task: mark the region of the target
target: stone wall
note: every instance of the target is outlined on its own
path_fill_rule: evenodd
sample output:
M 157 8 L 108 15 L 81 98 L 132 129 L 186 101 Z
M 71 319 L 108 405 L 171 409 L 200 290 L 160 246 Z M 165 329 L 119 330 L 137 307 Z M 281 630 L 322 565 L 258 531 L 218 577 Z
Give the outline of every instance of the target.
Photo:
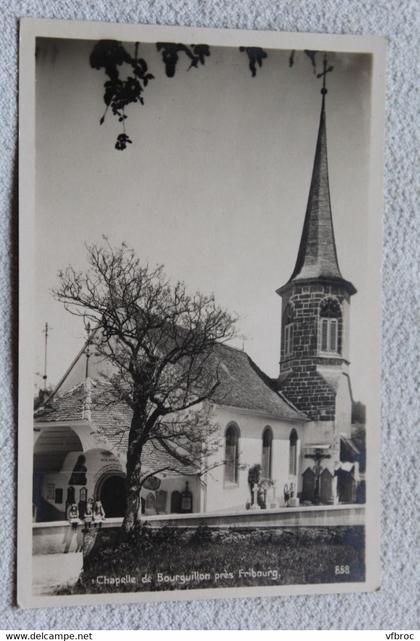
M 291 372 L 282 384 L 282 390 L 291 401 L 314 421 L 327 421 L 335 419 L 335 391 L 316 370 L 318 365 L 334 367 L 338 370 L 346 369 L 348 350 L 347 333 L 349 296 L 344 287 L 337 284 L 332 284 L 316 281 L 305 284 L 290 284 L 290 288 L 282 292 L 283 306 L 283 318 L 291 312 L 293 319 L 293 341 L 291 353 L 286 355 L 283 334 L 280 365 L 281 373 Z M 319 351 L 319 315 L 321 303 L 330 297 L 340 304 L 341 316 L 338 320 L 338 337 L 339 355 L 328 355 Z
M 282 386 L 282 391 L 299 409 L 303 411 L 314 421 L 333 421 L 335 417 L 335 392 L 316 370 L 316 366 L 311 364 L 299 366 L 299 371 L 293 371 Z
M 364 525 L 365 517 L 365 505 L 339 505 L 337 506 L 320 506 L 289 508 L 281 508 L 262 510 L 246 510 L 239 512 L 206 514 L 202 513 L 192 514 L 153 515 L 142 519 L 152 527 L 159 528 L 166 526 L 172 527 L 193 528 L 205 525 L 209 527 L 242 527 L 247 528 L 258 527 L 343 526 Z M 92 539 L 93 529 L 88 536 L 89 541 L 82 539 L 82 531 L 80 527 L 77 532 L 71 532 L 71 526 L 66 522 L 53 522 L 33 525 L 33 555 L 38 555 L 66 553 L 65 541 L 71 540 L 71 545 L 66 552 L 72 553 L 79 552 L 85 547 L 91 548 L 94 542 Z M 122 522 L 122 518 L 106 519 L 102 529 L 110 532 L 105 535 L 113 541 Z

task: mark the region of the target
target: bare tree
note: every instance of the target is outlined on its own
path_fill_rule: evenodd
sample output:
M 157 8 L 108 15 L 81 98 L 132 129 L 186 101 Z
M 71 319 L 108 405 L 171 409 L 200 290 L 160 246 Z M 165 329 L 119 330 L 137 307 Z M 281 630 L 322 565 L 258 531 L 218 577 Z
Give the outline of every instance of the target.
M 142 265 L 132 249 L 123 244 L 116 249 L 106 240 L 104 244 L 87 246 L 88 268 L 84 273 L 69 266 L 59 274 L 59 283 L 53 294 L 68 311 L 93 323 L 95 329 L 91 334 L 91 342 L 95 350 L 111 364 L 113 373 L 107 376 L 106 397 L 109 402 L 124 401 L 132 410 L 127 449 L 127 508 L 123 524 L 124 532 L 130 531 L 138 521 L 141 487 L 149 476 L 169 469 L 194 474 L 203 473 L 206 458 L 214 447 L 217 427 L 211 419 L 211 400 L 220 383 L 216 353 L 216 345 L 234 337 L 236 319 L 217 305 L 213 295 L 188 294 L 182 281 L 171 285 L 160 266 Z M 145 469 L 143 455 L 146 443 L 165 452 L 172 463 L 155 470 Z

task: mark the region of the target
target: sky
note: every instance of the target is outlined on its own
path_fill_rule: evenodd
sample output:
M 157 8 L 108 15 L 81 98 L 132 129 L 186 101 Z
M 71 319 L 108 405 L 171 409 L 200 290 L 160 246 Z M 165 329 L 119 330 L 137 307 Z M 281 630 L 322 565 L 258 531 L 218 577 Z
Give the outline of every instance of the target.
M 133 142 L 124 152 L 113 148 L 121 126 L 109 114 L 102 127 L 104 71 L 90 68 L 89 56 L 94 43 L 86 41 L 46 39 L 38 41 L 36 84 L 36 196 L 35 335 L 36 345 L 35 382 L 41 384 L 44 350 L 42 329 L 46 321 L 51 327 L 48 346 L 48 381 L 56 384 L 80 349 L 85 335 L 81 321 L 68 313 L 51 295 L 59 270 L 70 264 L 80 270 L 86 267 L 85 243 L 100 242 L 104 233 L 115 246 L 125 240 L 145 264 L 163 264 L 171 281 L 184 280 L 190 292 L 214 293 L 219 305 L 239 315 L 237 346 L 242 347 L 269 376 L 279 375 L 281 298 L 274 291 L 290 278 L 296 259 L 308 194 L 321 105 L 320 84 L 305 53 L 296 51 L 294 67 L 288 68 L 289 51 L 270 51 L 254 79 L 249 71 L 246 55 L 235 48 L 213 46 L 204 66 L 188 70 L 188 61 L 180 57 L 175 78 L 166 78 L 161 58 L 153 44 L 140 44 L 140 50 L 155 78 L 144 91 L 145 106 L 129 105 L 126 128 Z M 363 400 L 368 381 L 369 335 L 364 312 L 370 300 L 365 277 L 369 266 L 367 229 L 370 96 L 370 56 L 358 54 L 331 53 L 328 60 L 335 68 L 329 75 L 326 114 L 331 198 L 338 257 L 342 275 L 358 289 L 351 303 L 350 351 L 352 386 L 355 400 Z

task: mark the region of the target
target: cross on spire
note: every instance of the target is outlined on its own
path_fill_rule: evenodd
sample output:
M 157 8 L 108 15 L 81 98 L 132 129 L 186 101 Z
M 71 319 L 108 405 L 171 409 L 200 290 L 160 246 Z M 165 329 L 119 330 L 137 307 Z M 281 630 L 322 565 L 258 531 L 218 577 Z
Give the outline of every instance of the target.
M 324 98 L 328 91 L 326 87 L 326 79 L 327 73 L 332 72 L 334 68 L 332 65 L 328 66 L 327 54 L 325 52 L 323 59 L 323 71 L 317 74 L 317 78 L 321 78 L 322 76 L 323 82 L 321 90 L 321 94 L 323 97 L 323 104 L 324 102 Z
M 330 196 L 327 148 L 325 96 L 327 92 L 326 83 L 327 74 L 333 70 L 333 66 L 328 64 L 327 54 L 325 53 L 323 59 L 323 67 L 321 72 L 317 74 L 317 78 L 322 78 L 322 86 L 321 91 L 322 101 L 317 141 L 315 151 L 314 161 L 307 205 L 297 259 L 292 275 L 287 284 L 278 289 L 277 293 L 281 295 L 283 288 L 293 281 L 312 279 L 332 279 L 345 285 L 351 294 L 356 293 L 353 285 L 343 279 L 339 268 L 334 234 Z
M 48 344 L 49 332 L 51 331 L 52 327 L 46 322 L 44 326 L 43 332 L 44 336 L 44 367 L 42 379 L 43 379 L 43 387 L 44 391 L 46 390 L 47 386 L 47 364 Z

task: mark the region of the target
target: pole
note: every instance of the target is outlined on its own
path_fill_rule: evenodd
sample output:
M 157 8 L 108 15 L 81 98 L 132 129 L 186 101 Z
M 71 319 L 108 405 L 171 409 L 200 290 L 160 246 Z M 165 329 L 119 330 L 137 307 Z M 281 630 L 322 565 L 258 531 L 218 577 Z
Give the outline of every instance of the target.
M 89 368 L 90 348 L 90 341 L 91 327 L 89 321 L 86 326 L 87 340 L 87 342 L 85 352 L 86 359 L 85 378 L 87 379 L 89 375 Z
M 43 388 L 45 392 L 47 385 L 47 360 L 48 338 L 48 333 L 49 329 L 48 322 L 46 322 L 44 328 L 44 363 L 43 384 Z

